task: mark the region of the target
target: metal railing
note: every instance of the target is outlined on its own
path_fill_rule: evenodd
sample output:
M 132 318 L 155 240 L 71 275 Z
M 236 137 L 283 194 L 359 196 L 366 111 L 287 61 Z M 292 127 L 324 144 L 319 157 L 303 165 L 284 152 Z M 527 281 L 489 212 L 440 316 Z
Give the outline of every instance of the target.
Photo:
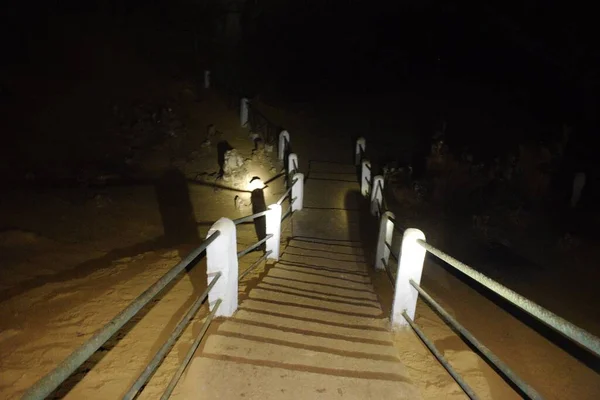
M 199 246 L 149 288 L 141 294 L 116 316 L 68 357 L 64 360 L 53 370 L 37 382 L 24 394 L 23 399 L 31 400 L 36 399 L 44 399 L 50 394 L 87 360 L 109 339 L 118 331 L 185 269 L 196 262 L 198 257 L 220 236 L 221 232 L 216 231 Z M 207 294 L 213 286 L 208 287 L 206 293 Z M 218 277 L 215 277 L 215 284 Z M 204 296 L 202 303 L 206 297 Z
M 237 257 L 240 258 L 252 251 L 254 250 L 264 243 L 269 239 L 270 239 L 275 235 L 271 234 L 268 234 L 263 238 L 259 240 L 245 249 L 237 253 Z
M 257 266 L 263 261 L 271 254 L 272 254 L 272 251 L 267 251 L 258 259 L 239 276 L 239 280 L 241 280 Z
M 209 292 L 214 286 L 222 275 L 220 272 L 213 279 L 201 296 L 200 295 L 174 329 L 170 336 L 160 349 L 156 353 L 155 355 L 147 366 L 132 385 L 123 397 L 123 399 L 133 399 L 154 373 L 156 371 L 190 322 L 199 310 L 208 296 Z M 207 323 L 210 323 L 211 318 Z
M 264 211 L 236 219 L 233 220 L 234 224 L 237 225 L 247 222 L 253 221 L 256 219 L 267 215 L 268 211 Z
M 463 390 L 470 399 L 477 399 L 478 397 L 472 389 L 466 382 L 454 369 L 451 365 L 430 339 L 426 335 L 404 310 L 402 315 L 407 321 L 422 341 L 428 348 L 434 356 L 442 365 Z
M 303 202 L 304 176 L 298 170 L 298 157 L 291 152 L 289 132 L 283 130 L 279 136 L 279 160 L 288 159 L 290 163 L 287 167 L 286 182 L 289 186 L 284 195 L 277 203 L 269 206 L 267 210 L 234 220 L 222 218 L 213 224 L 204 242 L 145 291 L 68 357 L 26 391 L 22 399 L 31 400 L 43 400 L 62 384 L 107 341 L 138 313 L 180 274 L 185 270 L 196 265 L 201 254 L 206 252 L 208 285 L 204 292 L 197 298 L 150 361 L 124 394 L 123 399 L 133 399 L 151 378 L 186 328 L 208 298 L 210 312 L 206 318 L 200 331 L 160 399 L 168 399 L 193 356 L 214 317 L 230 317 L 236 311 L 238 304 L 238 281 L 242 279 L 262 262 L 268 259 L 278 260 L 281 234 L 281 222 L 294 212 L 302 209 Z M 237 252 L 237 241 L 236 226 L 245 222 L 254 221 L 260 217 L 265 217 L 266 235 L 243 250 Z M 239 274 L 238 259 L 264 245 L 264 254 L 256 260 L 243 273 Z M 281 205 L 286 198 L 290 198 L 290 207 L 282 217 Z M 244 126 L 244 105 L 248 106 L 248 99 L 242 99 L 241 119 Z M 205 87 L 210 88 L 210 73 L 205 73 Z
M 570 322 L 508 288 L 440 250 L 434 247 L 422 240 L 418 240 L 417 243 L 430 253 L 470 278 L 490 290 L 517 307 L 531 315 L 548 326 L 554 329 L 572 341 L 599 357 L 600 357 L 600 339 Z
M 199 346 L 218 309 L 223 300 L 219 299 L 215 302 L 213 309 L 207 317 L 199 333 L 193 343 L 188 350 L 184 359 L 178 368 L 161 397 L 161 400 L 168 400 L 192 358 L 195 352 Z
M 282 129 L 268 120 L 250 101 L 248 104 L 248 125 L 252 132 L 260 134 L 265 143 L 275 143 L 278 134 Z
M 594 355 L 600 358 L 600 339 L 588 332 L 472 268 L 431 245 L 425 241 L 425 235 L 418 229 L 403 229 L 398 226 L 394 214 L 388 210 L 384 194 L 384 184 L 382 175 L 372 176 L 371 165 L 365 154 L 366 143 L 364 138 L 359 138 L 356 145 L 356 166 L 361 165 L 361 194 L 370 197 L 372 214 L 380 218 L 380 222 L 375 261 L 376 269 L 385 270 L 395 289 L 391 320 L 394 328 L 410 326 L 423 342 L 470 398 L 475 399 L 477 395 L 453 368 L 414 321 L 417 300 L 420 295 L 429 306 L 433 308 L 440 317 L 454 329 L 493 366 L 505 380 L 519 391 L 522 395 L 532 399 L 542 399 L 541 395 L 521 378 L 506 364 L 477 339 L 441 306 L 419 285 L 426 253 L 428 252 L 528 314 Z M 394 253 L 392 243 L 394 230 L 403 235 L 399 254 Z M 390 256 L 396 260 L 398 268 L 395 275 L 388 266 Z

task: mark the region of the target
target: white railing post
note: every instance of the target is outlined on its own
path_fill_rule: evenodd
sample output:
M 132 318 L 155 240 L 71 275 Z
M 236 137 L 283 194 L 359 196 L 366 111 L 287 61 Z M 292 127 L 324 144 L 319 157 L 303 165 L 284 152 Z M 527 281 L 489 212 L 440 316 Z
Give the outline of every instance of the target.
M 363 196 L 367 197 L 369 193 L 369 183 L 372 179 L 371 174 L 371 165 L 369 161 L 367 160 L 363 160 L 362 162 L 361 175 L 361 192 Z
M 222 302 L 215 315 L 218 316 L 231 317 L 236 310 L 238 305 L 238 268 L 236 226 L 232 220 L 225 218 L 221 218 L 213 224 L 208 232 L 207 237 L 211 236 L 215 231 L 220 231 L 220 235 L 206 248 L 207 264 L 207 276 L 209 284 L 217 273 L 221 271 L 221 276 L 215 285 L 209 293 L 209 307 L 212 311 L 215 302 L 220 298 Z
M 417 229 L 409 228 L 404 232 L 396 281 L 391 320 L 392 328 L 399 328 L 408 327 L 409 325 L 402 315 L 405 310 L 410 318 L 414 320 L 416 305 L 418 297 L 418 292 L 409 282 L 411 279 L 418 284 L 420 283 L 426 251 L 417 241 L 418 239 L 425 241 L 425 236 L 423 232 Z
M 242 98 L 241 101 L 240 114 L 240 118 L 241 126 L 244 127 L 246 126 L 248 122 L 249 106 L 249 100 L 246 98 Z
M 291 201 L 292 201 L 291 208 L 292 212 L 302 210 L 303 206 L 304 182 L 304 175 L 301 173 L 294 173 L 292 176 L 292 180 Z
M 382 214 L 380 221 L 380 225 L 377 243 L 375 265 L 376 269 L 382 270 L 386 268 L 390 255 L 390 251 L 386 244 L 392 245 L 394 227 L 394 223 L 389 219 L 395 219 L 394 213 L 387 211 Z
M 355 155 L 355 164 L 356 166 L 360 165 L 361 161 L 362 155 L 366 150 L 366 139 L 363 137 L 359 137 L 356 142 Z
M 281 205 L 273 204 L 268 207 L 268 211 L 266 215 L 266 235 L 274 235 L 265 242 L 267 252 L 271 251 L 271 254 L 266 258 L 271 259 L 276 261 L 279 260 L 280 247 L 281 227 L 281 218 L 282 214 L 281 209 Z
M 284 161 L 285 155 L 286 149 L 287 151 L 287 146 L 290 140 L 290 136 L 288 131 L 284 130 L 279 134 L 278 152 L 278 156 L 280 161 Z
M 209 70 L 205 70 L 204 73 L 204 87 L 205 89 L 209 89 L 210 87 L 210 77 L 211 73 Z
M 379 187 L 380 183 L 382 189 L 384 184 L 384 179 L 382 175 L 378 175 L 372 178 L 371 193 L 371 211 L 372 215 L 377 216 L 379 215 L 379 211 L 382 206 L 383 202 L 383 191 Z

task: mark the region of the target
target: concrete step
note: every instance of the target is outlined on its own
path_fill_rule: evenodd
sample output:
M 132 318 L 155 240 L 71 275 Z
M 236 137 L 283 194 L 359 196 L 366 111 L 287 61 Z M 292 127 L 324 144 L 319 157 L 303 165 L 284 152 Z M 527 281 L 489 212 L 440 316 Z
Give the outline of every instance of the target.
M 290 281 L 299 281 L 309 283 L 317 283 L 335 288 L 358 291 L 373 292 L 371 283 L 363 280 L 357 280 L 354 276 L 346 278 L 328 276 L 327 274 L 323 273 L 314 272 L 289 266 L 281 265 L 270 269 L 267 275 L 269 277 L 284 279 L 290 279 Z
M 201 398 L 224 400 L 236 399 L 261 400 L 296 400 L 313 399 L 317 400 L 340 399 L 349 400 L 382 399 L 399 400 L 420 398 L 419 394 L 412 385 L 402 380 L 400 375 L 394 379 L 368 379 L 358 376 L 344 376 L 341 372 L 323 369 L 318 372 L 308 371 L 290 364 L 278 366 L 273 363 L 269 365 L 262 365 L 251 361 L 243 362 L 226 359 L 199 357 L 193 361 L 187 373 L 188 378 L 193 375 L 194 379 L 186 379 L 171 398 L 179 400 L 194 400 Z M 382 378 L 395 378 L 391 374 Z
M 236 321 L 242 321 L 247 324 L 276 328 L 285 332 L 296 332 L 317 337 L 322 337 L 337 338 L 348 342 L 376 344 L 388 346 L 392 346 L 393 342 L 390 334 L 387 330 L 378 327 L 374 329 L 358 329 L 346 324 L 341 324 L 328 321 L 321 321 L 311 318 L 292 317 L 276 312 L 260 312 L 260 310 L 244 309 L 240 309 L 232 319 Z
M 220 334 L 228 333 L 234 335 L 254 336 L 265 340 L 295 347 L 301 346 L 303 348 L 323 352 L 356 357 L 379 359 L 389 361 L 398 361 L 396 348 L 390 346 L 390 342 L 375 343 L 357 342 L 338 337 L 332 337 L 307 330 L 306 329 L 301 332 L 295 332 L 289 329 L 282 329 L 276 326 L 263 326 L 236 319 L 232 319 L 220 326 L 219 331 Z
M 372 304 L 364 305 L 357 303 L 350 304 L 341 300 L 337 301 L 324 300 L 299 294 L 294 294 L 284 293 L 263 287 L 256 287 L 251 292 L 249 298 L 255 300 L 263 300 L 275 304 L 295 305 L 316 310 L 324 310 L 351 316 L 360 316 L 376 318 L 381 317 L 382 310 L 377 306 Z
M 353 377 L 361 377 L 367 379 L 375 379 L 401 381 L 408 382 L 408 373 L 399 361 L 389 356 L 380 356 L 363 353 L 357 351 L 344 353 L 333 349 L 329 349 L 323 346 L 309 346 L 291 341 L 283 336 L 279 339 L 263 338 L 257 335 L 253 335 L 250 328 L 247 333 L 237 334 L 231 334 L 220 328 L 219 331 L 208 338 L 203 351 L 203 357 L 236 361 L 258 365 L 285 367 L 320 373 Z

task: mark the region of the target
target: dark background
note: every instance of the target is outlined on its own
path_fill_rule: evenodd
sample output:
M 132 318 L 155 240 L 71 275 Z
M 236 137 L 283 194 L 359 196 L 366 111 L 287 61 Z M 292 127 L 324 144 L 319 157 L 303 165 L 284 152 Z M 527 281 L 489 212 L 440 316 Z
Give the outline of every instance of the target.
M 398 95 L 408 117 L 415 119 L 412 135 L 425 142 L 441 120 L 448 120 L 450 146 L 457 149 L 470 145 L 485 159 L 516 145 L 523 139 L 542 141 L 557 135 L 562 123 L 575 127 L 563 168 L 569 174 L 578 169 L 595 170 L 598 92 L 598 49 L 593 40 L 597 33 L 593 13 L 579 6 L 543 1 L 500 2 L 376 1 L 294 1 L 252 0 L 246 1 L 186 0 L 147 2 L 130 0 L 78 2 L 69 0 L 41 3 L 10 2 L 2 7 L 2 64 L 0 83 L 3 114 L 3 138 L 12 166 L 21 165 L 24 170 L 39 157 L 32 155 L 29 141 L 54 131 L 66 131 L 93 119 L 92 126 L 79 131 L 80 140 L 66 144 L 75 152 L 86 152 L 86 135 L 99 136 L 108 117 L 103 113 L 110 98 L 122 96 L 125 87 L 142 93 L 157 84 L 157 77 L 200 79 L 199 71 L 219 65 L 236 76 L 227 80 L 249 96 L 270 92 L 285 101 L 309 102 L 324 98 L 344 100 L 354 97 L 357 103 L 385 95 Z M 85 101 L 89 107 L 51 124 L 46 121 L 55 106 L 73 93 L 79 87 L 77 104 Z M 228 13 L 239 15 L 239 34 L 221 40 L 224 35 L 218 26 Z

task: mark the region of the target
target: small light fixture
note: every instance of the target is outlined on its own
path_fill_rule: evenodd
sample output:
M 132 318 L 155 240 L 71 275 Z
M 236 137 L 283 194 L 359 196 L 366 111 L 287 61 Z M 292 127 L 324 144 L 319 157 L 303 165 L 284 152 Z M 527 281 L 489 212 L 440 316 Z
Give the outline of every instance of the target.
M 248 189 L 249 191 L 253 191 L 257 189 L 264 189 L 265 187 L 264 183 L 262 181 L 258 176 L 254 176 L 250 181 L 248 185 Z

